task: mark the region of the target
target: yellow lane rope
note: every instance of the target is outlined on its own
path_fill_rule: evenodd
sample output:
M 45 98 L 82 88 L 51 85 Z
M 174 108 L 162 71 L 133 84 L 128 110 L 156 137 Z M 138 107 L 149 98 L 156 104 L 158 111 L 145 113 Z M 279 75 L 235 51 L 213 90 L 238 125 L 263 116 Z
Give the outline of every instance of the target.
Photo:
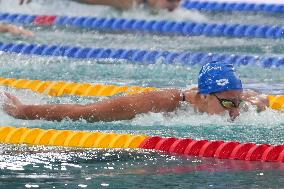
M 156 90 L 156 88 L 150 87 L 128 86 L 120 86 L 110 85 L 96 84 L 96 85 L 88 83 L 79 83 L 60 81 L 51 81 L 29 80 L 24 79 L 6 78 L 0 78 L 0 85 L 7 86 L 19 89 L 29 89 L 36 92 L 45 94 L 53 96 L 70 95 L 87 96 L 110 96 L 122 93 L 130 94 L 143 92 L 147 92 L 151 91 Z
M 52 129 L 46 130 L 36 128 L 14 127 L 8 126 L 0 127 L 0 143 L 13 144 L 41 145 L 52 146 L 74 147 L 87 148 L 138 148 L 141 143 L 149 137 L 142 135 L 120 134 L 111 133 L 93 132 L 76 131 L 68 130 L 56 130 Z

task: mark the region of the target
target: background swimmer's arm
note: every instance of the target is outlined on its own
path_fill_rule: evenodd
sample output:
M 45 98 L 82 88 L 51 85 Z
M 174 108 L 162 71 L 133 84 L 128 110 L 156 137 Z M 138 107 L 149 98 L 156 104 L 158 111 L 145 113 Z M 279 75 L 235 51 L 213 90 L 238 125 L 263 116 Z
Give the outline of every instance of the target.
M 6 24 L 0 24 L 0 32 L 4 33 L 6 32 L 10 33 L 14 35 L 18 35 L 33 36 L 33 33 L 31 31 L 23 29 L 23 28 L 15 26 L 16 25 Z
M 82 3 L 90 4 L 101 5 L 111 6 L 119 9 L 127 9 L 132 8 L 135 3 L 135 0 L 75 0 Z
M 162 91 L 157 91 L 132 95 L 121 97 L 113 98 L 96 103 L 86 105 L 68 104 L 46 105 L 25 105 L 20 102 L 17 98 L 7 93 L 6 95 L 8 99 L 4 105 L 4 109 L 8 114 L 21 119 L 36 119 L 57 120 L 61 120 L 65 118 L 69 118 L 73 120 L 77 120 L 81 118 L 85 119 L 89 121 L 108 121 L 121 120 L 132 119 L 138 114 L 150 112 L 167 112 L 172 111 L 178 107 L 181 100 L 180 91 L 176 90 L 166 90 Z

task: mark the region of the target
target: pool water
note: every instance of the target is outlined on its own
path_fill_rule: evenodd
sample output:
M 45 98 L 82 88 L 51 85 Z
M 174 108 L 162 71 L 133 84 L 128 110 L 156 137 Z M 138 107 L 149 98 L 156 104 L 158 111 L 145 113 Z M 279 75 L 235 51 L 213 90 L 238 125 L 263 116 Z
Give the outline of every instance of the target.
M 284 187 L 284 166 L 280 163 L 249 162 L 195 157 L 178 156 L 146 150 L 115 150 L 79 149 L 52 147 L 35 147 L 8 145 L 1 144 L 0 149 L 0 188 L 279 188 Z M 189 107 L 185 107 L 170 114 L 154 113 L 139 115 L 132 120 L 125 121 L 88 123 L 84 120 L 72 121 L 67 119 L 60 122 L 55 122 L 39 120 L 31 121 L 14 119 L 0 110 L 0 125 L 22 126 L 34 128 L 53 129 L 62 129 L 139 134 L 169 137 L 187 137 L 196 139 L 220 140 L 277 144 L 284 144 L 284 114 L 270 109 L 260 113 L 255 113 L 255 107 L 251 106 L 249 112 L 243 114 L 233 122 L 228 122 L 228 115 L 220 116 L 209 116 L 205 114 L 197 114 Z M 62 57 L 50 57 L 30 56 L 1 53 L 0 60 L 0 77 L 48 80 L 62 80 L 67 81 L 124 85 L 134 85 L 167 88 L 188 88 L 196 86 L 198 73 L 200 66 L 189 67 L 177 64 L 165 65 L 162 61 L 148 65 L 124 61 L 110 60 L 81 60 Z M 16 37 L 6 34 L 0 36 L 0 42 L 55 44 L 88 47 L 121 48 L 135 48 L 151 50 L 190 51 L 198 51 L 256 55 L 261 56 L 282 56 L 284 45 L 284 40 L 263 39 L 191 37 L 130 34 L 121 34 L 107 33 L 68 27 L 63 28 L 53 27 L 33 27 L 28 27 L 37 35 L 33 38 Z M 153 19 L 186 20 L 202 22 L 275 24 L 282 25 L 282 15 L 265 14 L 223 13 L 204 13 L 196 11 L 178 10 L 170 14 L 163 11 L 154 14 L 143 10 L 120 13 L 104 7 L 89 7 L 69 1 L 35 0 L 28 6 L 17 6 L 14 0 L 1 1 L 0 11 L 39 14 L 49 14 Z M 236 68 L 244 82 L 245 88 L 254 89 L 267 94 L 284 94 L 284 69 L 272 68 L 267 69 L 256 66 L 241 66 Z M 69 96 L 57 97 L 52 97 L 34 93 L 28 90 L 18 90 L 7 87 L 0 87 L 0 91 L 7 91 L 17 96 L 25 103 L 89 103 L 106 98 Z M 3 96 L 1 96 L 0 103 L 3 104 Z

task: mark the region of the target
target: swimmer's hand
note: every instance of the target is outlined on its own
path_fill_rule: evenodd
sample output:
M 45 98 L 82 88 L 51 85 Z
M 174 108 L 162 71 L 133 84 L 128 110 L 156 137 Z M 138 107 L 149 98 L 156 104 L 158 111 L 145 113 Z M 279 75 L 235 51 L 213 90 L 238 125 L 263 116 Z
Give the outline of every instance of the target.
M 25 36 L 30 37 L 34 36 L 33 32 L 30 31 L 25 29 L 24 28 L 9 24 L 0 24 L 0 32 L 6 32 L 10 33 L 14 35 L 21 35 Z
M 245 91 L 243 94 L 243 95 L 242 99 L 251 104 L 256 106 L 258 112 L 265 111 L 268 106 L 269 108 L 269 100 L 267 96 L 268 95 L 262 95 L 254 91 L 250 91 L 252 90 L 248 91 Z
M 10 94 L 5 92 L 4 94 L 6 97 L 5 101 L 3 105 L 3 110 L 8 114 L 16 118 L 24 118 L 24 114 L 23 109 L 24 105 L 22 104 L 18 98 Z
M 19 0 L 19 4 L 22 5 L 25 3 L 27 4 L 31 2 L 33 0 Z

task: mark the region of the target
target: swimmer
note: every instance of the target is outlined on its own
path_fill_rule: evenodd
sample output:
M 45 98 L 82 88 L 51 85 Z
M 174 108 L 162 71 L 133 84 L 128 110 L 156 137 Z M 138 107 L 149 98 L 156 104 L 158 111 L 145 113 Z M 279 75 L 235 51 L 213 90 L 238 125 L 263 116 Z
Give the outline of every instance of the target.
M 165 9 L 171 11 L 175 10 L 179 5 L 181 1 L 182 0 L 72 0 L 81 3 L 97 5 L 101 5 L 110 6 L 118 9 L 122 9 L 123 10 L 132 8 L 137 6 L 138 5 L 145 5 L 152 8 L 157 9 Z M 26 3 L 30 3 L 32 0 L 19 0 L 19 2 L 21 5 L 26 2 Z
M 152 8 L 159 9 L 166 9 L 170 11 L 172 11 L 176 9 L 179 5 L 181 0 L 74 0 L 81 3 L 82 3 L 98 5 L 102 5 L 111 6 L 115 8 L 121 9 L 126 10 L 124 9 L 129 9 L 141 4 Z
M 221 62 L 214 62 L 204 65 L 200 71 L 198 81 L 198 87 L 183 91 L 176 89 L 169 89 L 144 93 L 112 98 L 98 102 L 85 105 L 75 104 L 65 104 L 27 105 L 22 103 L 13 95 L 5 93 L 7 97 L 2 109 L 15 118 L 30 120 L 40 119 L 49 120 L 55 120 L 59 121 L 66 118 L 74 120 L 84 119 L 90 122 L 103 121 L 128 120 L 133 118 L 138 114 L 153 112 L 171 112 L 180 107 L 182 103 L 187 103 L 195 108 L 198 112 L 211 114 L 221 114 L 228 112 L 232 121 L 239 115 L 243 100 L 257 106 L 260 111 L 264 110 L 269 106 L 269 102 L 266 96 L 250 91 L 243 91 L 242 82 L 235 72 L 233 65 Z
M 167 9 L 168 11 L 172 11 L 176 9 L 179 5 L 181 0 L 72 0 L 81 3 L 96 5 L 101 5 L 110 6 L 118 9 L 122 9 L 123 10 L 132 8 L 136 6 L 137 5 L 145 5 L 152 8 L 159 9 Z M 22 5 L 25 3 L 27 4 L 31 2 L 33 0 L 19 0 L 19 4 Z
M 109 1 L 103 0 L 75 0 L 82 3 L 94 4 L 99 5 L 104 5 L 111 6 L 115 8 L 122 9 L 129 9 L 136 6 L 137 5 L 142 4 L 152 8 L 159 9 L 166 9 L 170 11 L 172 11 L 178 7 L 181 0 L 122 0 L 124 1 L 118 0 L 107 0 Z
M 25 36 L 30 37 L 34 35 L 32 32 L 21 27 L 15 26 L 17 25 L 8 24 L 0 23 L 0 32 L 3 33 L 9 33 L 15 35 L 21 35 Z

